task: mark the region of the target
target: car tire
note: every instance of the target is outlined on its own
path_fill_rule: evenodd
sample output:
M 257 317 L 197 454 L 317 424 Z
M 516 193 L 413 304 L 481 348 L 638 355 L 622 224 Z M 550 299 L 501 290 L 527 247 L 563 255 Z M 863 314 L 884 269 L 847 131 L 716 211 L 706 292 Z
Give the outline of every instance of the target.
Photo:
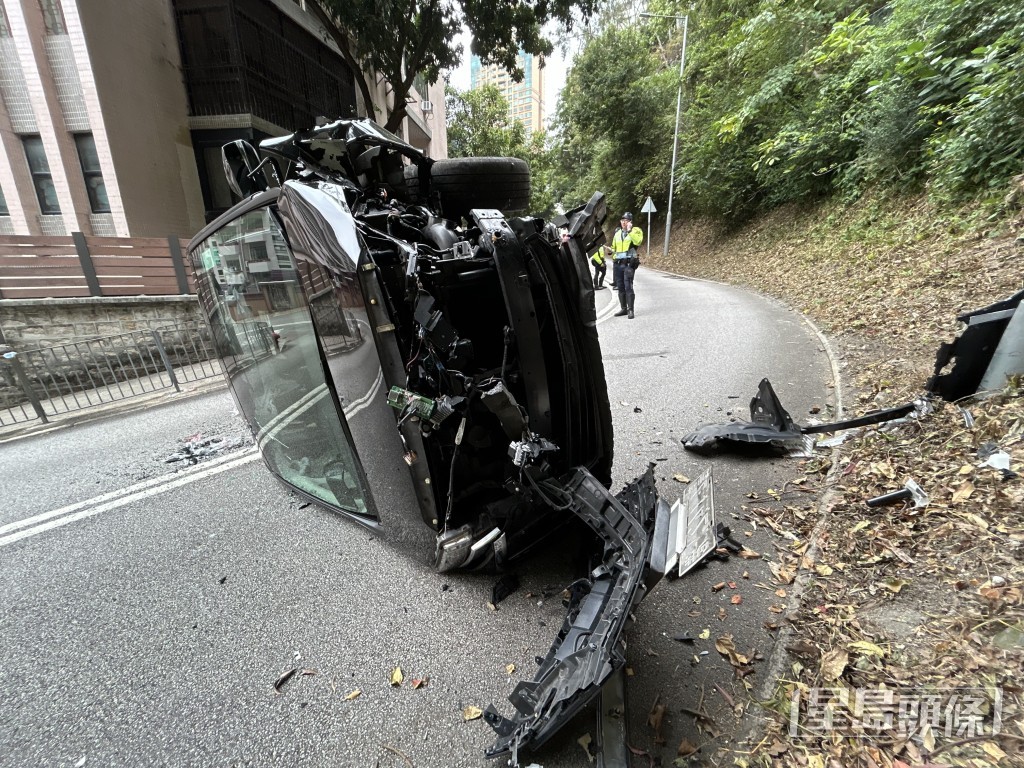
M 466 216 L 471 209 L 496 209 L 506 213 L 524 213 L 529 207 L 531 187 L 529 166 L 523 159 L 508 157 L 473 157 L 469 158 L 455 158 L 435 161 L 430 169 L 430 191 L 438 196 L 443 214 L 448 218 L 455 219 Z M 414 201 L 420 201 L 418 171 L 415 166 L 407 166 L 405 174 L 407 189 Z

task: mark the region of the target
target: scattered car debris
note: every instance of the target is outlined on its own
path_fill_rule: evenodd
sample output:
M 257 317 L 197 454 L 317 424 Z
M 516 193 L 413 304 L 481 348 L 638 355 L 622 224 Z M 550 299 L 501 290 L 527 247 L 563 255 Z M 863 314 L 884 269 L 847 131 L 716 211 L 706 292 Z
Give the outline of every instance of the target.
M 517 574 L 511 573 L 501 575 L 492 587 L 492 595 L 491 604 L 497 605 L 520 588 L 520 580 Z
M 907 416 L 915 413 L 920 415 L 928 411 L 928 404 L 922 400 L 916 400 L 896 407 L 871 412 L 862 416 L 837 422 L 809 425 L 801 428 L 802 434 L 833 433 L 859 427 L 884 423 L 894 423 Z
M 959 315 L 957 319 L 967 327 L 953 342 L 941 344 L 937 352 L 934 371 L 925 388 L 949 402 L 956 401 L 982 390 L 1002 388 L 1008 375 L 1024 372 L 1024 313 L 1017 311 L 1024 296 L 1024 289 L 1003 300 L 983 308 Z M 952 360 L 955 364 L 946 374 L 941 372 Z
M 298 673 L 299 669 L 298 667 L 293 667 L 282 674 L 275 682 L 273 687 L 276 692 L 280 694 L 285 684 L 289 681 Z
M 989 456 L 979 467 L 989 467 L 997 470 L 1001 473 L 1003 480 L 1009 480 L 1018 477 L 1018 474 L 1010 469 L 1011 456 L 1004 451 L 997 451 Z
M 708 556 L 716 545 L 710 475 L 687 486 L 685 497 L 671 506 L 657 496 L 652 468 L 614 495 L 610 492 L 613 433 L 588 255 L 603 242 L 607 203 L 601 192 L 554 222 L 519 214 L 529 205 L 529 168 L 517 158 L 455 158 L 435 161 L 370 120 L 343 119 L 261 142 L 259 152 L 243 140 L 224 146 L 223 159 L 228 185 L 242 201 L 198 233 L 188 247 L 201 304 L 232 393 L 268 468 L 300 496 L 374 531 L 414 541 L 417 530 L 433 548 L 435 570 L 507 570 L 525 551 L 576 517 L 592 529 L 595 568 L 572 585 L 564 624 L 532 681 L 520 683 L 511 696 L 517 714 L 507 719 L 489 706 L 485 718 L 498 734 L 490 756 L 508 753 L 514 766 L 520 750 L 537 748 L 591 699 L 624 663 L 622 633 L 633 607 L 672 568 L 681 574 Z M 213 443 L 182 450 L 177 460 L 194 460 Z M 488 604 L 492 610 L 515 588 L 507 581 Z M 480 708 L 466 707 L 465 720 L 483 716 Z M 286 343 L 273 335 L 287 327 Z
M 769 380 L 764 377 L 758 387 L 758 392 L 750 402 L 751 421 L 705 426 L 682 437 L 683 446 L 688 450 L 699 453 L 710 453 L 722 445 L 733 450 L 776 456 L 785 455 L 804 458 L 812 456 L 814 443 L 808 435 L 837 432 L 874 424 L 895 423 L 912 415 L 920 416 L 929 410 L 928 402 L 919 399 L 893 408 L 872 412 L 856 418 L 835 422 L 799 426 L 782 405 Z M 830 446 L 841 444 L 846 438 L 836 438 L 826 444 Z
M 1000 472 L 1003 480 L 1011 480 L 1019 477 L 1019 474 L 1011 469 L 1011 458 L 1010 454 L 1003 450 L 995 443 L 990 441 L 979 446 L 978 451 L 978 457 L 984 460 L 979 466 L 979 468 L 984 467 L 995 469 Z
M 244 445 L 245 441 L 240 438 L 232 440 L 215 436 L 205 438 L 201 435 L 193 435 L 186 439 L 182 447 L 165 459 L 163 463 L 172 463 L 180 461 L 186 461 L 190 464 L 196 464 L 202 459 L 216 454 L 225 450 L 234 450 Z
M 871 498 L 865 501 L 867 506 L 873 508 L 895 504 L 904 501 L 912 501 L 915 508 L 922 508 L 928 505 L 930 498 L 913 479 L 908 479 L 903 489 Z
M 758 392 L 750 402 L 750 422 L 738 422 L 703 427 L 683 437 L 683 445 L 688 450 L 700 453 L 712 452 L 722 441 L 734 449 L 749 449 L 755 452 L 780 455 L 794 449 L 802 449 L 805 444 L 803 435 L 781 403 L 768 379 L 764 377 L 758 387 Z

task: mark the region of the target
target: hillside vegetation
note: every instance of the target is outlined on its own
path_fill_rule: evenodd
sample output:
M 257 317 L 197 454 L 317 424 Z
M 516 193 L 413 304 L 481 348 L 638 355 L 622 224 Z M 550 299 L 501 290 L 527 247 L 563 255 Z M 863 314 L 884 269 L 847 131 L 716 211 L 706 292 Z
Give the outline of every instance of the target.
M 700 744 L 711 765 L 771 768 L 908 768 L 917 764 L 992 768 L 1024 764 L 1021 689 L 1015 681 L 1024 659 L 1024 520 L 1024 391 L 1019 379 L 991 397 L 953 404 L 932 400 L 932 413 L 895 430 L 864 429 L 835 450 L 819 448 L 814 459 L 793 463 L 793 485 L 754 493 L 773 503 L 744 508 L 744 513 L 780 532 L 795 532 L 795 541 L 781 542 L 772 562 L 778 588 L 793 594 L 783 623 L 772 622 L 788 655 L 787 670 L 766 702 L 751 696 L 751 712 L 756 719 L 746 743 L 713 740 Z M 1024 287 L 1024 215 L 1013 193 L 1004 206 L 1018 213 L 993 219 L 977 204 L 956 210 L 939 207 L 925 196 L 866 196 L 854 205 L 782 206 L 731 232 L 712 221 L 690 221 L 676 229 L 668 258 L 654 247 L 648 263 L 677 273 L 740 284 L 781 299 L 817 321 L 839 355 L 846 417 L 902 403 L 922 394 L 938 345 L 962 331 L 956 315 L 990 304 Z M 1007 727 L 998 735 L 983 730 L 961 739 L 943 735 L 949 719 L 905 733 L 892 726 L 856 738 L 856 727 L 793 737 L 790 730 L 797 694 L 825 689 L 882 692 L 895 713 L 931 696 L 951 707 L 951 690 L 978 691 L 987 718 L 998 704 Z M 907 503 L 871 510 L 864 500 L 901 488 L 911 479 L 930 497 L 921 509 Z M 992 450 L 1007 454 L 1008 472 L 996 471 L 983 461 Z M 837 707 L 837 718 L 857 720 L 854 708 Z
M 674 17 L 686 17 L 687 42 L 675 192 L 678 208 L 691 216 L 707 215 L 732 224 L 786 204 L 840 197 L 849 203 L 867 190 L 888 189 L 901 196 L 925 191 L 942 207 L 956 207 L 978 198 L 998 207 L 1010 179 L 1024 170 L 1024 6 L 1014 0 L 903 0 L 897 3 L 833 0 L 699 0 L 693 3 L 651 2 L 648 10 L 663 17 L 639 19 L 629 12 L 611 15 L 577 57 L 558 105 L 554 147 L 564 198 L 584 198 L 594 187 L 608 191 L 613 210 L 636 207 L 649 193 L 663 211 L 669 184 L 683 26 Z

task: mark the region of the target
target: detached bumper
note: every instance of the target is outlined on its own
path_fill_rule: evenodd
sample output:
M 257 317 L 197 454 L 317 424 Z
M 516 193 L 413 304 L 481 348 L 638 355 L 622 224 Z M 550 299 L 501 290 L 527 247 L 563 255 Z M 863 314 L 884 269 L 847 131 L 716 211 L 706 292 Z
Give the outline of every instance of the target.
M 691 501 L 678 501 L 670 507 L 656 495 L 653 467 L 614 497 L 586 469 L 578 468 L 561 480 L 573 502 L 571 511 L 585 521 L 604 541 L 604 560 L 586 577 L 571 585 L 567 617 L 533 680 L 520 682 L 509 698 L 517 713 L 512 718 L 503 717 L 492 704 L 483 715 L 499 737 L 485 753 L 490 757 L 511 754 L 511 765 L 518 765 L 519 751 L 536 749 L 591 701 L 615 672 L 625 666 L 623 633 L 632 608 L 672 568 L 691 567 L 714 548 L 713 500 L 710 495 L 710 473 L 702 477 L 689 494 Z M 709 521 L 710 529 L 703 531 L 704 521 Z

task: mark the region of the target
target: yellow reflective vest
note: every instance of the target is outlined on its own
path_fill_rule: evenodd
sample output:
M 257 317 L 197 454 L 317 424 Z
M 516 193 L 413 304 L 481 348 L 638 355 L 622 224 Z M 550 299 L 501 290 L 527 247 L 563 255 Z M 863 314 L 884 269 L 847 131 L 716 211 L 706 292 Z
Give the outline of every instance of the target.
M 617 229 L 613 237 L 612 244 L 612 248 L 615 259 L 627 258 L 631 248 L 639 247 L 643 240 L 643 234 L 641 228 L 635 225 L 627 232 L 621 228 Z

